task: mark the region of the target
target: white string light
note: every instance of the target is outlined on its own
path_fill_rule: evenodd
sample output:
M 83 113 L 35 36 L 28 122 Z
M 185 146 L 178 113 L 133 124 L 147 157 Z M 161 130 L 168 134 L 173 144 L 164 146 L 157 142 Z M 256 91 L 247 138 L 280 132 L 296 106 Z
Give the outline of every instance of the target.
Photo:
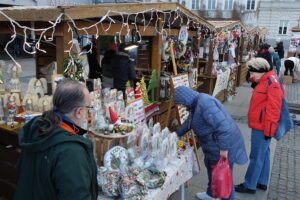
M 99 35 L 99 29 L 98 25 L 100 25 L 106 35 L 107 32 L 116 21 L 110 15 L 117 15 L 122 17 L 122 23 L 119 32 L 115 32 L 119 34 L 119 40 L 125 26 L 127 30 L 127 35 L 130 35 L 131 27 L 129 23 L 129 17 L 132 15 L 136 16 L 134 18 L 133 26 L 139 38 L 138 42 L 141 42 L 142 38 L 141 34 L 139 30 L 139 26 L 137 23 L 138 19 L 138 15 L 142 14 L 143 18 L 142 20 L 144 27 L 144 32 L 148 28 L 153 20 L 153 14 L 156 14 L 156 20 L 154 23 L 156 33 L 160 34 L 166 33 L 164 27 L 166 23 L 169 29 L 170 34 L 171 25 L 175 23 L 178 18 L 179 18 L 182 25 L 183 21 L 184 14 L 187 19 L 187 26 L 192 22 L 194 28 L 201 29 L 200 23 L 198 18 L 186 15 L 178 6 L 175 10 L 167 12 L 152 8 L 142 12 L 134 13 L 129 13 L 109 10 L 100 20 L 93 24 L 89 26 L 79 28 L 74 20 L 66 13 L 62 13 L 58 16 L 54 22 L 49 21 L 50 26 L 43 28 L 34 28 L 26 26 L 23 26 L 0 10 L 0 15 L 4 16 L 10 23 L 12 27 L 12 35 L 10 40 L 6 44 L 4 49 L 7 54 L 16 65 L 20 66 L 19 64 L 8 51 L 8 46 L 15 40 L 17 33 L 16 29 L 17 27 L 23 30 L 24 36 L 23 51 L 29 54 L 35 54 L 37 50 L 46 53 L 46 52 L 43 48 L 42 50 L 40 44 L 42 40 L 48 42 L 52 42 L 54 38 L 55 31 L 56 26 L 62 21 L 62 17 L 66 16 L 68 24 L 69 31 L 71 31 L 72 37 L 68 44 L 70 44 L 70 49 L 65 51 L 71 56 L 71 51 L 73 44 L 74 29 L 78 31 L 82 31 L 89 35 L 88 30 L 95 28 L 96 30 L 96 40 Z M 27 31 L 38 32 L 39 38 L 31 46 L 27 41 Z M 89 50 L 81 53 L 91 53 L 93 48 L 93 44 L 88 37 L 87 43 L 91 45 Z M 206 32 L 210 31 L 206 24 L 202 22 L 202 25 Z M 150 13 L 150 18 L 147 24 L 146 20 L 145 13 Z M 109 23 L 108 27 L 104 27 L 104 21 L 108 19 Z M 51 36 L 47 38 L 46 33 L 51 30 Z M 160 23 L 162 23 L 162 28 L 160 31 L 158 28 Z M 171 23 L 172 13 L 174 13 L 173 21 Z M 168 23 L 166 20 L 166 15 L 169 15 Z M 32 46 L 33 51 L 26 50 Z M 159 15 L 163 15 L 163 19 L 159 16 Z M 124 16 L 128 16 L 125 21 Z M 195 22 L 198 26 L 194 26 Z M 161 21 L 158 23 L 159 19 Z

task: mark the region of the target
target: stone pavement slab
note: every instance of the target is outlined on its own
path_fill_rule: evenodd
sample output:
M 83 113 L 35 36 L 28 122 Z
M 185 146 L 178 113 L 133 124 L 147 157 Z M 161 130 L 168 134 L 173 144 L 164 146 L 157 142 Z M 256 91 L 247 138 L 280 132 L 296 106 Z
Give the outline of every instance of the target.
M 297 111 L 300 111 L 300 81 L 296 82 L 298 83 L 294 83 L 289 85 L 285 85 L 285 97 L 290 109 Z
M 268 196 L 268 200 L 300 200 L 300 126 L 295 125 L 293 129 L 288 133 L 279 141 L 277 143 L 273 167 L 271 175 L 269 190 Z

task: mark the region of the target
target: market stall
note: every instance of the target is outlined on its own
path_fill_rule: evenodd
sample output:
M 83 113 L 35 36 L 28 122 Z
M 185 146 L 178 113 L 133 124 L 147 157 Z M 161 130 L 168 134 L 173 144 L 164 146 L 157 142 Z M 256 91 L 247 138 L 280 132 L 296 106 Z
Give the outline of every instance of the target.
M 1 122 L 5 129 L 19 127 L 34 116 L 39 115 L 44 111 L 52 108 L 52 95 L 58 82 L 66 77 L 81 81 L 86 83 L 88 74 L 87 55 L 94 52 L 98 60 L 101 49 L 101 37 L 106 36 L 112 36 L 117 43 L 125 43 L 138 46 L 136 52 L 136 64 L 137 84 L 135 88 L 128 84 L 124 93 L 116 90 L 103 90 L 100 78 L 92 81 L 93 89 L 91 93 L 94 108 L 91 115 L 89 130 L 89 136 L 95 143 L 95 152 L 99 166 L 106 165 L 106 170 L 113 167 L 106 162 L 112 163 L 115 158 L 105 159 L 105 155 L 110 155 L 111 149 L 115 147 L 121 152 L 128 152 L 128 154 L 135 155 L 125 159 L 126 167 L 132 167 L 129 163 L 134 163 L 136 167 L 145 168 L 145 164 L 156 166 L 159 176 L 163 181 L 158 183 L 174 184 L 166 189 L 150 190 L 142 184 L 141 191 L 138 195 L 155 195 L 162 195 L 166 198 L 180 186 L 191 177 L 190 167 L 185 169 L 189 171 L 178 172 L 181 165 L 191 165 L 191 152 L 186 144 L 178 143 L 176 134 L 165 128 L 168 124 L 164 116 L 166 112 L 165 107 L 170 103 L 162 101 L 168 95 L 162 95 L 162 90 L 158 87 L 161 83 L 161 74 L 175 73 L 166 69 L 170 63 L 179 65 L 178 69 L 186 68 L 181 72 L 189 72 L 191 85 L 194 89 L 198 89 L 197 70 L 200 60 L 197 52 L 201 37 L 208 38 L 214 29 L 212 25 L 177 3 L 158 3 L 154 4 L 108 4 L 102 5 L 82 6 L 40 7 L 17 7 L 0 9 L 0 34 L 11 34 L 11 38 L 4 49 L 10 57 L 14 64 L 8 66 L 0 62 L 1 69 L 9 74 L 4 76 L 2 87 L 0 111 Z M 24 37 L 23 48 L 25 52 L 36 55 L 36 78 L 29 81 L 27 90 L 25 94 L 21 93 L 19 77 L 23 67 L 9 54 L 8 47 L 18 34 Z M 90 47 L 84 50 L 80 45 L 79 36 L 86 36 L 86 42 Z M 168 57 L 167 53 L 162 55 L 160 50 L 164 44 L 171 52 L 168 59 L 162 58 L 163 55 Z M 162 123 L 148 126 L 147 121 L 160 113 L 155 121 Z M 169 169 L 166 165 L 174 159 L 178 159 L 178 166 Z M 1 184 L 14 189 L 15 183 L 8 184 L 0 179 Z M 165 160 L 155 157 L 165 155 Z M 167 93 L 168 87 L 164 87 L 165 94 Z M 179 179 L 180 172 L 184 178 Z M 114 164 L 114 169 L 107 171 L 112 172 L 116 169 Z M 131 183 L 136 186 L 141 183 Z M 155 187 L 164 187 L 159 184 Z M 120 165 L 116 168 L 120 170 Z M 163 148 L 159 148 L 161 144 Z
M 206 42 L 206 46 L 209 44 L 209 48 L 206 47 L 206 50 L 208 56 L 206 65 L 201 66 L 199 79 L 205 83 L 202 87 L 200 91 L 213 95 L 221 101 L 231 100 L 235 96 L 236 90 L 237 73 L 237 69 L 240 64 L 241 44 L 241 36 L 244 28 L 240 21 L 208 21 L 215 26 L 217 32 L 211 40 Z
M 292 28 L 292 36 L 290 40 L 290 43 L 288 51 L 287 57 L 291 57 L 295 56 L 296 50 L 300 43 L 300 26 L 297 26 Z
M 241 50 L 240 59 L 240 65 L 238 65 L 237 72 L 237 86 L 241 86 L 246 80 L 247 71 L 246 62 L 254 55 L 254 51 L 256 51 L 257 50 L 259 45 L 258 44 L 260 37 L 259 32 L 260 34 L 260 29 L 257 27 L 253 27 L 247 26 L 242 34 L 241 39 L 240 52 Z

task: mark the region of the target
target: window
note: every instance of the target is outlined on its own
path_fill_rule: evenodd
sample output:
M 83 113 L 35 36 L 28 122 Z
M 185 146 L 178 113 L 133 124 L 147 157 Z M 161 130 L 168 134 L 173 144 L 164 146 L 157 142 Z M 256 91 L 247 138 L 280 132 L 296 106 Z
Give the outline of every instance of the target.
M 216 8 L 216 0 L 208 0 L 207 3 L 207 10 L 215 10 Z
M 279 26 L 279 30 L 278 34 L 283 34 L 283 35 L 287 34 L 288 21 L 280 21 Z
M 255 8 L 255 0 L 247 0 L 247 2 L 246 9 L 249 10 L 254 10 Z
M 233 2 L 233 0 L 224 0 L 224 10 L 232 10 Z
M 199 6 L 199 0 L 192 0 L 192 10 L 199 10 L 200 9 Z

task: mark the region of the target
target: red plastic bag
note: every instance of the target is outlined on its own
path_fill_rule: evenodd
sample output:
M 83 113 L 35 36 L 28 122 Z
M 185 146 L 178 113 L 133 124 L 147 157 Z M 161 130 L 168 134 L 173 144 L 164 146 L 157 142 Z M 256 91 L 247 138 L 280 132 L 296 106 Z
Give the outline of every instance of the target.
M 232 188 L 232 183 L 231 172 L 228 159 L 226 158 L 221 157 L 217 164 L 218 165 L 213 166 L 212 173 L 212 177 L 211 186 L 212 194 L 214 198 L 229 198 Z

